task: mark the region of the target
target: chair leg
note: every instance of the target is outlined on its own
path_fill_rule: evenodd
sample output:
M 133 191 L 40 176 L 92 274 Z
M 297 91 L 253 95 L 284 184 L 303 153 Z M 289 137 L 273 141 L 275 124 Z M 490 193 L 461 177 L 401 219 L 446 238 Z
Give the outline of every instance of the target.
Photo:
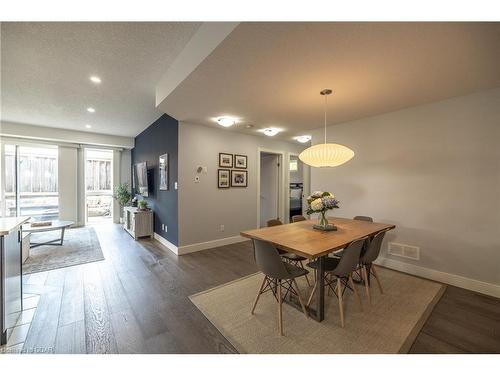
M 304 275 L 306 279 L 308 286 L 311 286 L 309 279 L 307 275 L 308 274 Z M 305 269 L 303 265 L 303 262 L 301 261 L 299 261 L 300 267 L 303 269 Z
M 353 273 L 350 273 L 348 279 L 349 277 L 349 282 L 350 284 L 356 299 L 359 304 L 361 311 L 363 311 L 363 307 L 361 301 L 361 300 L 356 287 L 353 281 L 352 274 Z
M 282 291 L 281 280 L 278 280 L 278 320 L 279 332 L 282 337 L 283 335 L 283 331 L 282 312 Z
M 370 306 L 371 304 L 371 298 L 369 289 L 368 278 L 367 274 L 366 267 L 363 265 L 361 269 L 362 273 L 362 275 L 365 287 L 365 292 L 368 299 Z
M 313 290 L 312 290 L 306 305 L 308 307 L 310 306 L 312 299 L 316 291 L 318 285 L 317 281 L 316 281 L 313 287 Z
M 251 314 L 253 314 L 261 294 L 261 292 L 264 287 L 267 277 L 268 276 L 264 276 L 264 278 L 254 302 L 251 312 Z
M 298 298 L 303 311 L 307 319 L 309 316 L 306 308 L 304 304 L 298 287 L 297 283 L 295 279 L 292 280 L 297 292 L 297 296 Z
M 378 286 L 381 294 L 383 294 L 383 291 L 379 278 L 376 268 L 374 264 L 373 265 L 372 263 L 371 268 L 372 271 Z
M 344 328 L 344 318 L 343 303 L 342 290 L 340 278 L 337 277 L 337 286 L 336 284 L 338 298 L 339 304 L 339 310 L 341 323 L 341 327 Z

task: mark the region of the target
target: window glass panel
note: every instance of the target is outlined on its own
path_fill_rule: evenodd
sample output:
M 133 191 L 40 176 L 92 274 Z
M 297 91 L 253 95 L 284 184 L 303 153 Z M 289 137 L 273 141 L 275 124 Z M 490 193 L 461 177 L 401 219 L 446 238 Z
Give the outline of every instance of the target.
M 23 216 L 30 216 L 36 219 L 43 220 L 50 220 L 55 219 L 59 216 L 58 197 L 58 149 L 46 147 L 24 147 L 19 147 L 19 172 L 20 214 Z
M 16 216 L 16 189 L 15 166 L 15 145 L 4 145 L 5 161 L 5 174 L 1 177 L 4 177 L 5 199 L 5 216 Z

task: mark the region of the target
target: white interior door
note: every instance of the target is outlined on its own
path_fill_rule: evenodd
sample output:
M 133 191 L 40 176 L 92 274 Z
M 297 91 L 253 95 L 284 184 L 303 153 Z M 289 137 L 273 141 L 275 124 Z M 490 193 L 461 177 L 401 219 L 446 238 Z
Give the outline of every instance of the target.
M 279 185 L 280 177 L 280 156 L 276 154 L 261 154 L 260 167 L 260 226 L 265 228 L 267 220 L 274 219 L 280 219 L 279 214 L 280 189 Z

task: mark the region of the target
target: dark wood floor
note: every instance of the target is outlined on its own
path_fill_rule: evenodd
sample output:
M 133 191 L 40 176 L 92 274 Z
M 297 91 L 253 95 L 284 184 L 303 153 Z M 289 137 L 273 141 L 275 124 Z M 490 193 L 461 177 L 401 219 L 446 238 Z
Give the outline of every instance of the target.
M 235 349 L 197 309 L 189 300 L 188 296 L 257 271 L 253 261 L 252 251 L 248 242 L 213 249 L 178 257 L 151 240 L 136 242 L 116 224 L 96 227 L 106 261 L 29 275 L 24 278 L 24 293 L 40 294 L 40 298 L 24 346 L 25 352 L 86 353 L 236 353 Z M 449 286 L 417 338 L 411 350 L 412 353 L 483 353 L 500 352 L 500 300 Z

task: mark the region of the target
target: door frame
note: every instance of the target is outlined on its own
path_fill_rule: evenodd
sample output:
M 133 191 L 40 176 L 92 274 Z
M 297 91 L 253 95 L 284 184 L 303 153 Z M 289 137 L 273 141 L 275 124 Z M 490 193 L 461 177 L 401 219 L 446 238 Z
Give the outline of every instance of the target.
M 279 196 L 278 199 L 278 215 L 282 222 L 286 222 L 287 217 L 285 214 L 285 200 L 288 195 L 288 189 L 286 189 L 286 181 L 285 170 L 290 169 L 285 167 L 285 161 L 288 167 L 288 160 L 284 157 L 288 154 L 286 152 L 279 150 L 258 147 L 257 150 L 256 176 L 257 188 L 256 201 L 257 205 L 256 228 L 260 228 L 260 215 L 261 211 L 260 202 L 260 193 L 261 171 L 260 163 L 261 161 L 261 154 L 263 153 L 279 155 L 278 156 L 280 160 L 279 163 L 280 163 L 278 175 L 279 176 L 278 187 Z

